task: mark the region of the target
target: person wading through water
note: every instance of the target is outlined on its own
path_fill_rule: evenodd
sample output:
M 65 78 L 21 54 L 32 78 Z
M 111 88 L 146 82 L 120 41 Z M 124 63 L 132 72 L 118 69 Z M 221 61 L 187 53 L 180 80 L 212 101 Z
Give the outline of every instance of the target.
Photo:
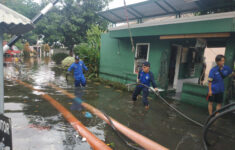
M 85 77 L 83 73 L 83 70 L 88 71 L 88 68 L 87 68 L 82 60 L 79 60 L 79 56 L 75 56 L 75 61 L 68 69 L 67 75 L 68 73 L 69 75 L 71 70 L 72 71 L 73 69 L 74 73 L 74 77 L 75 81 L 74 80 L 75 87 L 81 86 L 85 87 L 86 85 L 86 81 Z
M 208 81 L 208 97 L 209 95 L 208 102 L 209 100 L 208 107 L 209 115 L 212 115 L 213 109 L 213 103 L 217 103 L 216 110 L 218 110 L 221 108 L 223 101 L 223 97 L 225 88 L 224 87 L 224 83 L 223 79 L 230 75 L 232 75 L 232 69 L 224 64 L 225 62 L 225 56 L 221 55 L 217 55 L 215 59 L 215 61 L 217 65 L 211 69 L 209 74 Z
M 153 73 L 150 70 L 150 64 L 149 62 L 145 62 L 144 64 L 143 62 L 142 70 L 139 71 L 138 76 L 138 82 L 145 85 L 149 87 L 150 85 L 151 82 L 152 84 L 152 85 L 156 92 L 158 90 L 157 87 L 156 82 L 155 82 Z M 137 96 L 141 93 L 142 90 L 143 92 L 143 96 L 142 101 L 146 109 L 149 109 L 149 103 L 147 98 L 149 94 L 149 92 L 148 88 L 142 85 L 137 85 L 135 89 L 133 94 L 132 99 L 135 102 L 137 100 Z

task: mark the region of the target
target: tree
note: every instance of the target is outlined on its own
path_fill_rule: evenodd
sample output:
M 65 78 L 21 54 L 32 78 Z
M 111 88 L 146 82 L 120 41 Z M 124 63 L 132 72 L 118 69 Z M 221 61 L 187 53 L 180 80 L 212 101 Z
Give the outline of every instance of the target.
M 29 18 L 30 19 L 31 19 L 40 11 L 41 7 L 39 4 L 31 0 L 0 0 L 0 4 L 1 3 L 6 6 L 19 13 Z
M 87 30 L 86 35 L 87 39 L 87 43 L 81 43 L 74 48 L 75 54 L 80 56 L 88 66 L 89 70 L 89 78 L 90 78 L 94 76 L 98 77 L 99 67 L 100 49 L 101 38 L 101 34 L 103 31 L 97 26 L 99 25 L 92 25 L 90 29 Z
M 45 35 L 45 36 L 44 40 L 50 44 L 51 45 L 55 42 L 59 41 L 64 45 L 70 50 L 72 50 L 73 49 L 75 44 L 78 44 L 87 41 L 86 36 L 86 31 L 90 28 L 92 24 L 96 24 L 100 26 L 101 29 L 106 29 L 108 24 L 108 22 L 102 18 L 97 15 L 97 12 L 101 11 L 111 0 L 62 0 L 61 5 L 62 3 L 62 7 L 53 9 L 51 13 L 46 16 L 41 20 L 37 26 L 36 31 L 36 33 Z
M 61 0 L 61 5 L 56 7 L 46 15 L 36 24 L 36 28 L 31 32 L 26 34 L 23 38 L 31 44 L 36 44 L 36 42 L 38 35 L 44 35 L 44 41 L 50 45 L 52 45 L 56 42 L 60 42 L 70 50 L 74 49 L 74 45 L 87 41 L 86 36 L 86 31 L 94 24 L 99 26 L 103 30 L 107 29 L 108 22 L 102 18 L 98 16 L 97 12 L 102 11 L 108 4 L 111 0 Z M 0 0 L 0 2 L 12 9 L 22 14 L 31 19 L 50 1 L 48 0 L 42 0 L 41 4 L 36 3 L 31 0 Z

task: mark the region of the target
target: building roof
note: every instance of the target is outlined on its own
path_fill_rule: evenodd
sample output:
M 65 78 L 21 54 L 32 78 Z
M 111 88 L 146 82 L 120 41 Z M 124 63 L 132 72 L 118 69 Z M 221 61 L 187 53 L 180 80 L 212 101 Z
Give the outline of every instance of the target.
M 199 33 L 205 33 L 226 32 L 235 32 L 235 24 L 233 20 L 234 20 L 235 16 L 235 11 L 233 12 L 220 13 L 205 15 L 188 17 L 184 18 L 179 18 L 164 20 L 157 21 L 157 20 L 153 21 L 149 21 L 144 23 L 138 24 L 131 24 L 130 27 L 133 36 L 137 36 L 166 35 L 182 34 Z M 128 26 L 126 25 L 109 29 L 111 37 L 129 37 Z
M 1 4 L 0 5 L 0 26 L 3 33 L 8 33 L 17 35 L 22 34 L 29 31 L 33 29 L 33 25 L 31 23 L 30 19 L 29 19 L 22 15 L 7 7 Z
M 194 16 L 182 18 L 167 19 L 158 21 L 159 20 L 149 21 L 144 23 L 136 24 L 132 24 L 131 23 L 130 28 L 137 28 L 146 27 L 157 26 L 173 24 L 185 23 L 192 22 L 204 21 L 215 20 L 230 18 L 235 18 L 235 11 L 232 12 L 220 13 L 197 16 Z M 123 25 L 123 26 L 116 27 L 108 29 L 111 31 L 125 29 L 129 28 L 128 27 L 127 25 Z
M 117 23 L 124 22 L 127 20 L 126 16 L 128 15 L 128 19 L 130 20 L 137 20 L 135 19 L 154 17 L 172 15 L 183 13 L 198 12 L 196 11 L 208 10 L 216 8 L 221 8 L 235 6 L 235 2 L 232 0 L 148 0 L 143 2 L 125 6 L 127 7 L 121 7 L 97 13 L 99 14 L 99 15 L 113 23 Z

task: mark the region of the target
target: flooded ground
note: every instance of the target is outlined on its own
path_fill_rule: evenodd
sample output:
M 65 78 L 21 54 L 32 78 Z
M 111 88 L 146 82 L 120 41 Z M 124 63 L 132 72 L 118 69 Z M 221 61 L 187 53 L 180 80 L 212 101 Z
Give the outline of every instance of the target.
M 31 150 L 35 149 L 42 150 L 87 150 L 91 149 L 88 143 L 84 142 L 78 134 L 73 128 L 53 106 L 47 101 L 41 98 L 39 93 L 24 87 L 13 81 L 12 78 L 16 77 L 25 82 L 32 84 L 34 87 L 43 91 L 50 95 L 65 107 L 95 135 L 106 143 L 113 145 L 113 149 L 122 150 L 127 150 L 132 149 L 125 145 L 112 129 L 102 120 L 94 116 L 90 118 L 85 117 L 86 110 L 80 108 L 69 98 L 48 86 L 49 81 L 70 92 L 80 96 L 86 102 L 105 112 L 123 124 L 149 138 L 168 148 L 178 150 L 202 150 L 202 128 L 199 127 L 186 120 L 177 114 L 157 98 L 150 99 L 150 108 L 147 112 L 143 106 L 140 99 L 134 106 L 131 102 L 131 93 L 111 88 L 107 85 L 103 85 L 97 82 L 88 82 L 87 88 L 80 90 L 74 88 L 72 81 L 67 82 L 63 73 L 47 58 L 44 59 L 33 59 L 25 60 L 22 65 L 18 65 L 18 69 L 8 63 L 5 68 L 5 115 L 12 119 L 13 141 L 13 148 L 17 150 Z M 179 101 L 168 101 L 189 116 L 200 122 L 204 122 L 207 117 L 207 110 L 193 106 L 180 103 Z M 233 116 L 228 116 L 217 123 L 222 131 L 226 130 L 226 134 L 235 135 L 235 129 Z M 220 142 L 209 149 L 220 149 L 229 150 L 233 147 L 234 139 L 217 135 L 213 135 L 220 138 Z M 21 70 L 20 74 L 17 70 Z M 225 139 L 223 143 L 221 139 Z

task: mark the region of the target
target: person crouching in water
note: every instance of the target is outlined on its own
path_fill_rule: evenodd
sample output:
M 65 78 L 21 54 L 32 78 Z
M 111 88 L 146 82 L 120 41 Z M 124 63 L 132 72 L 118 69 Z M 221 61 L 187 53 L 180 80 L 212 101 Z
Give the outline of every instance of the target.
M 87 68 L 82 60 L 79 60 L 79 56 L 75 56 L 75 61 L 68 69 L 68 73 L 73 70 L 74 71 L 75 87 L 81 86 L 85 87 L 86 85 L 86 81 L 85 77 L 83 73 L 83 70 L 88 71 L 88 68 Z
M 150 86 L 150 83 L 152 83 L 152 85 L 156 92 L 159 89 L 155 88 L 157 87 L 155 82 L 153 73 L 151 72 L 150 71 L 150 64 L 149 62 L 145 62 L 144 64 L 143 62 L 142 70 L 139 71 L 138 76 L 138 83 L 145 84 L 143 85 L 138 84 L 135 89 L 133 94 L 132 99 L 135 102 L 137 100 L 137 96 L 142 92 L 140 91 L 143 91 L 142 100 L 143 103 L 146 109 L 149 109 L 149 103 L 147 98 L 149 94 L 149 89 L 147 87 L 151 87 Z M 144 85 L 148 86 L 146 87 Z
M 232 69 L 225 65 L 224 66 L 225 58 L 223 55 L 217 55 L 215 59 L 217 65 L 211 69 L 209 74 L 208 81 L 208 89 L 209 87 L 208 94 L 209 97 L 208 102 L 209 100 L 208 107 L 209 115 L 212 115 L 213 109 L 213 103 L 217 103 L 216 110 L 218 110 L 221 108 L 223 100 L 223 94 L 225 89 L 224 87 L 224 83 L 223 79 L 231 74 L 232 74 Z

